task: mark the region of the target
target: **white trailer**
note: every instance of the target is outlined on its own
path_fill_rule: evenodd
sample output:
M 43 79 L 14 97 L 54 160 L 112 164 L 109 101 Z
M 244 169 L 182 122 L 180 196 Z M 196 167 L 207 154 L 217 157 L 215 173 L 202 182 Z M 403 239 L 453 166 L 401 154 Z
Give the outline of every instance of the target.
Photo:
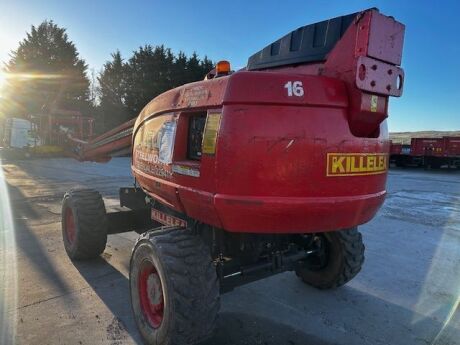
M 27 120 L 18 118 L 9 118 L 4 121 L 3 132 L 3 146 L 8 148 L 21 149 L 27 148 L 34 147 L 38 145 L 38 138 L 33 134 L 36 132 L 33 123 Z

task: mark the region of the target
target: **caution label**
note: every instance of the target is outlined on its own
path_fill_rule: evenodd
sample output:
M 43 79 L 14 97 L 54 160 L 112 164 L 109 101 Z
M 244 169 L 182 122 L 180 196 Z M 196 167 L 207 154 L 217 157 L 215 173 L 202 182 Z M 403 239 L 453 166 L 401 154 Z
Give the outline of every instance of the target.
M 385 173 L 388 168 L 388 155 L 381 153 L 327 153 L 327 176 L 346 176 L 369 175 Z
M 372 95 L 371 98 L 371 106 L 370 108 L 371 112 L 377 112 L 378 108 L 378 96 L 376 95 Z
M 207 117 L 206 123 L 203 136 L 202 147 L 202 153 L 211 155 L 215 154 L 216 148 L 216 144 L 218 133 L 220 127 L 221 115 L 220 113 L 209 113 Z

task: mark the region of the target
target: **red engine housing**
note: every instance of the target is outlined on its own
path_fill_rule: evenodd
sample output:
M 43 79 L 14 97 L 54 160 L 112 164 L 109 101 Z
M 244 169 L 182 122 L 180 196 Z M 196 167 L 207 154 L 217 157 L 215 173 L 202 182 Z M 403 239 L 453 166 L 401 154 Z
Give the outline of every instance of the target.
M 171 90 L 155 98 L 143 109 L 134 126 L 132 171 L 140 186 L 155 200 L 186 216 L 231 232 L 276 233 L 301 233 L 329 231 L 348 228 L 367 222 L 373 217 L 384 201 L 388 163 L 389 141 L 386 121 L 389 95 L 400 96 L 402 84 L 395 92 L 396 78 L 402 83 L 403 73 L 399 67 L 404 26 L 393 19 L 382 15 L 374 9 L 359 14 L 335 46 L 328 54 L 326 61 L 258 70 L 243 70 L 229 75 L 190 84 Z M 206 122 L 202 139 L 194 133 L 195 119 L 200 117 Z M 201 155 L 190 157 L 190 142 L 203 141 Z M 398 44 L 388 45 L 386 40 L 396 40 Z

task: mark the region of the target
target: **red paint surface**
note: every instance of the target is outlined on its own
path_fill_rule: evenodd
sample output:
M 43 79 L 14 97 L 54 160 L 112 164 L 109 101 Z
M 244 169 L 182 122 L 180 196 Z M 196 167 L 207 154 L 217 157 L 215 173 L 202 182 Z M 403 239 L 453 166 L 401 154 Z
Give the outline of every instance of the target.
M 376 63 L 379 67 L 391 67 L 395 74 L 403 72 L 395 65 L 400 63 L 404 26 L 372 10 L 358 17 L 328 56 L 327 61 L 310 65 L 292 66 L 263 71 L 240 71 L 228 76 L 189 84 L 169 91 L 152 100 L 141 112 L 134 127 L 134 141 L 148 133 L 147 121 L 163 114 L 173 118 L 177 125 L 172 164 L 151 163 L 150 169 L 168 170 L 173 163 L 199 170 L 199 178 L 173 173 L 163 176 L 147 173 L 134 154 L 132 169 L 134 176 L 147 193 L 162 203 L 197 220 L 235 232 L 267 232 L 282 233 L 328 231 L 346 228 L 367 222 L 374 216 L 384 200 L 387 173 L 349 176 L 327 176 L 327 153 L 362 154 L 388 154 L 390 148 L 386 120 L 390 92 L 379 86 L 373 93 L 356 83 L 359 73 L 359 65 L 366 56 L 366 64 Z M 188 116 L 202 110 L 222 113 L 215 155 L 203 155 L 200 161 L 187 160 Z M 284 86 L 291 81 L 302 82 L 304 92 L 302 96 L 289 97 Z M 375 72 L 369 77 L 395 85 L 392 77 Z M 387 40 L 397 42 L 396 48 L 388 49 Z M 397 28 L 399 36 L 391 38 Z M 373 110 L 371 106 L 376 98 L 377 103 Z M 376 57 L 386 61 L 379 62 Z
M 404 33 L 404 25 L 395 21 L 392 17 L 387 17 L 374 10 L 369 10 L 357 16 L 344 35 L 327 57 L 322 74 L 343 80 L 347 87 L 350 103 L 347 115 L 351 132 L 356 136 L 364 137 L 371 136 L 377 137 L 379 126 L 388 116 L 388 95 L 401 96 L 402 86 L 396 93 L 394 89 L 398 78 L 403 79 L 403 71 L 395 65 L 400 65 L 400 57 L 402 53 L 402 40 Z M 377 109 L 371 109 L 371 95 L 378 95 Z M 366 67 L 364 74 L 360 67 L 363 63 Z M 388 68 L 393 70 L 392 76 L 388 75 Z M 393 88 L 389 90 L 386 89 L 389 84 Z M 375 65 L 375 70 L 369 69 Z M 396 37 L 395 30 L 399 30 Z M 393 48 L 391 44 L 396 44 Z
M 390 95 L 399 96 L 403 89 L 395 90 L 398 76 L 403 81 L 403 72 L 400 68 L 404 30 L 403 25 L 375 10 L 368 10 L 358 15 L 324 62 L 257 71 L 239 71 L 228 76 L 188 84 L 163 93 L 146 105 L 134 123 L 132 142 L 125 137 L 109 140 L 133 124 L 127 123 L 83 146 L 82 159 L 102 159 L 131 145 L 133 151 L 132 172 L 140 186 L 156 200 L 173 209 L 199 221 L 235 232 L 283 233 L 329 231 L 346 228 L 367 222 L 373 217 L 383 202 L 385 194 L 386 171 L 372 174 L 355 174 L 351 176 L 328 176 L 328 153 L 362 155 L 388 155 L 390 148 L 386 120 Z M 187 143 L 189 118 L 198 112 L 218 112 L 222 114 L 216 145 L 216 152 L 212 155 L 203 154 L 200 160 L 187 159 Z M 159 155 L 159 150 L 149 143 L 156 143 L 155 119 L 174 121 L 176 128 L 173 154 L 170 162 L 160 162 L 151 155 Z M 199 176 L 189 176 L 171 171 L 174 163 L 199 172 Z M 303 93 L 290 97 L 285 86 L 302 83 Z

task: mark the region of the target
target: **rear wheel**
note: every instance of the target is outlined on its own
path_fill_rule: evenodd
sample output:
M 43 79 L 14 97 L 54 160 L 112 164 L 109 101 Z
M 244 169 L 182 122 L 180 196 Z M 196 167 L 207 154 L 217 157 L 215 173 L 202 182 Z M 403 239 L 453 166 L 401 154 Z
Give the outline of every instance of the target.
M 314 241 L 314 253 L 310 254 L 306 259 L 300 262 L 296 268 L 296 274 L 307 284 L 320 289 L 327 289 L 336 288 L 345 284 L 355 277 L 361 269 L 364 259 L 364 246 L 361 233 L 355 228 L 331 232 L 321 233 L 315 236 Z
M 62 205 L 62 233 L 65 250 L 71 259 L 78 260 L 92 259 L 98 256 L 104 251 L 107 240 L 107 223 L 105 206 L 102 198 L 98 191 L 88 189 L 83 190 L 71 190 L 65 194 Z
M 148 232 L 140 236 L 133 250 L 130 265 L 130 288 L 132 307 L 135 320 L 141 335 L 147 344 L 163 345 L 184 344 L 196 344 L 209 337 L 214 329 L 220 304 L 217 275 L 209 251 L 199 236 L 193 235 L 190 231 L 175 227 L 164 227 L 163 229 Z

